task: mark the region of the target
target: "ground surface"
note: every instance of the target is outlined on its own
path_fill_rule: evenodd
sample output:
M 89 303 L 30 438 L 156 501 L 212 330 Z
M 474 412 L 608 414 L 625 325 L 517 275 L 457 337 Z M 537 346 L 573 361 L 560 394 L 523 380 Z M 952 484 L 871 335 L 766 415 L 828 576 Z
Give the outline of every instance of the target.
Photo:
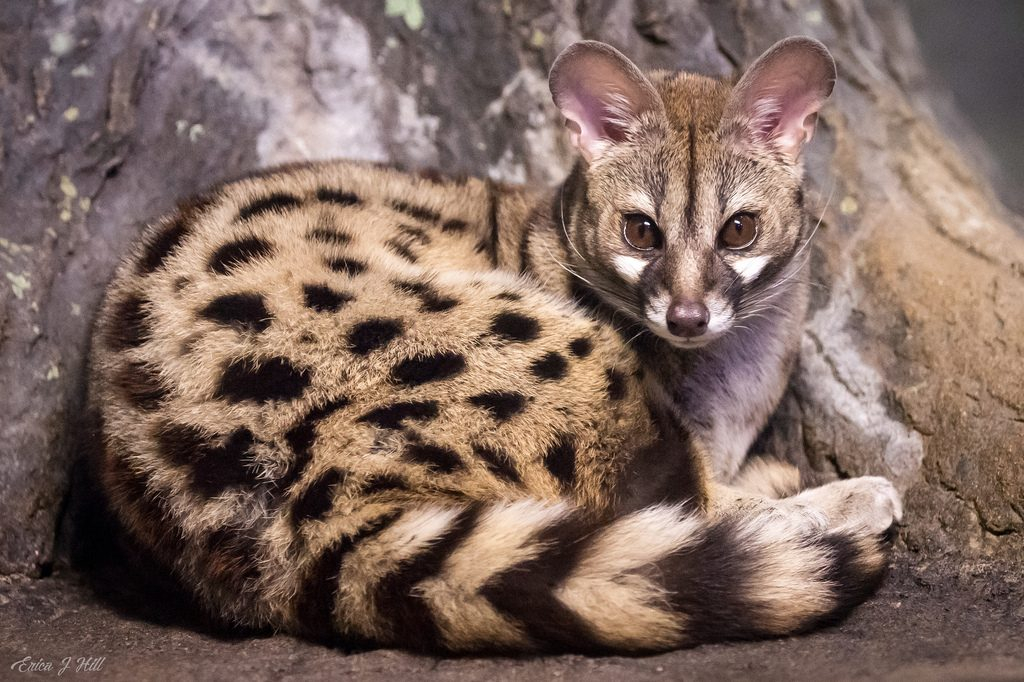
M 773 641 L 716 645 L 642 658 L 561 656 L 527 659 L 435 659 L 390 650 L 350 653 L 283 636 L 220 634 L 164 607 L 156 611 L 99 595 L 74 573 L 38 580 L 15 580 L 0 584 L 0 679 L 55 677 L 64 657 L 75 659 L 64 679 L 127 680 L 151 679 L 270 680 L 383 680 L 406 679 L 441 680 L 587 680 L 593 682 L 629 680 L 728 679 L 828 680 L 845 679 L 922 680 L 1024 680 L 1024 580 L 1008 569 L 992 567 L 946 576 L 900 562 L 879 594 L 841 625 L 809 635 Z M 26 658 L 53 663 L 53 671 L 21 672 L 11 665 Z M 105 657 L 100 671 L 71 674 L 79 657 Z

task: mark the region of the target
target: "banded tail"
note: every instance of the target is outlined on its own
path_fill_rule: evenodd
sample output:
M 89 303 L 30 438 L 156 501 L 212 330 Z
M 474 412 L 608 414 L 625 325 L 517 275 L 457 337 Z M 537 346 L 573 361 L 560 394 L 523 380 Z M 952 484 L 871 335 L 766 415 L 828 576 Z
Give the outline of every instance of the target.
M 524 502 L 453 508 L 419 507 L 378 517 L 354 535 L 342 537 L 321 554 L 306 575 L 292 616 L 306 634 L 426 650 L 462 652 L 509 651 L 649 652 L 726 639 L 764 637 L 796 633 L 841 617 L 875 590 L 885 572 L 886 556 L 884 541 L 872 534 L 822 530 L 807 515 L 767 513 L 711 519 L 667 505 L 652 506 L 604 523 L 590 521 L 568 505 Z

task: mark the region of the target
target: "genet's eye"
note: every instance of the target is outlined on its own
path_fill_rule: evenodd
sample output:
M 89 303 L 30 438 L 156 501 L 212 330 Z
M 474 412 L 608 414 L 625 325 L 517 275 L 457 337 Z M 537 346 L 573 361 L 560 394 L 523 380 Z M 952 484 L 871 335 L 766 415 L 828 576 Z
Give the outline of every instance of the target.
M 739 250 L 749 247 L 756 239 L 758 235 L 758 227 L 756 218 L 751 213 L 738 213 L 729 218 L 719 233 L 718 239 L 721 247 L 732 250 Z
M 631 213 L 623 215 L 623 237 L 627 244 L 635 249 L 645 251 L 660 248 L 663 242 L 661 231 L 653 220 L 644 214 L 636 213 Z

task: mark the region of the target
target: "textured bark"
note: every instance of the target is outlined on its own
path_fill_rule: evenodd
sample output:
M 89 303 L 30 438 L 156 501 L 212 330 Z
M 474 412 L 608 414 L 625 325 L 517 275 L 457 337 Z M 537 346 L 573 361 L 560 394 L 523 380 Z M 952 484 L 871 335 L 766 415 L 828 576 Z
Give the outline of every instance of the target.
M 170 208 L 177 197 L 259 166 L 305 158 L 365 158 L 549 185 L 562 177 L 571 159 L 546 88 L 546 68 L 560 49 L 580 36 L 610 41 L 645 67 L 695 70 L 728 77 L 780 37 L 801 32 L 823 39 L 839 62 L 840 79 L 808 158 L 811 203 L 822 220 L 814 244 L 816 295 L 793 388 L 762 445 L 824 476 L 872 473 L 891 476 L 906 493 L 907 518 L 901 535 L 908 550 L 928 561 L 949 554 L 972 559 L 1019 557 L 1024 543 L 1024 377 L 1024 247 L 1019 220 L 996 203 L 986 183 L 937 126 L 907 17 L 885 2 L 790 0 L 784 2 L 667 0 L 422 2 L 423 15 L 386 16 L 383 0 L 163 0 L 57 0 L 0 3 L 0 381 L 0 573 L 40 574 L 53 561 L 55 532 L 69 484 L 69 471 L 84 444 L 77 417 L 82 405 L 84 360 L 90 320 L 112 267 L 143 222 Z M 941 113 L 962 144 L 974 145 L 962 124 Z

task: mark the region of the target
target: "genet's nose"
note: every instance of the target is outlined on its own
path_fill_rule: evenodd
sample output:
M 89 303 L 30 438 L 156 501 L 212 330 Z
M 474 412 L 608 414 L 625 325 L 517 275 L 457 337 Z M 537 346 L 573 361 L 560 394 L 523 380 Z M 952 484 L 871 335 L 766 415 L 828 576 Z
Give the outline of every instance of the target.
M 673 301 L 666 314 L 666 321 L 668 329 L 672 335 L 687 338 L 701 336 L 707 329 L 710 315 L 708 308 L 701 302 L 682 299 Z

